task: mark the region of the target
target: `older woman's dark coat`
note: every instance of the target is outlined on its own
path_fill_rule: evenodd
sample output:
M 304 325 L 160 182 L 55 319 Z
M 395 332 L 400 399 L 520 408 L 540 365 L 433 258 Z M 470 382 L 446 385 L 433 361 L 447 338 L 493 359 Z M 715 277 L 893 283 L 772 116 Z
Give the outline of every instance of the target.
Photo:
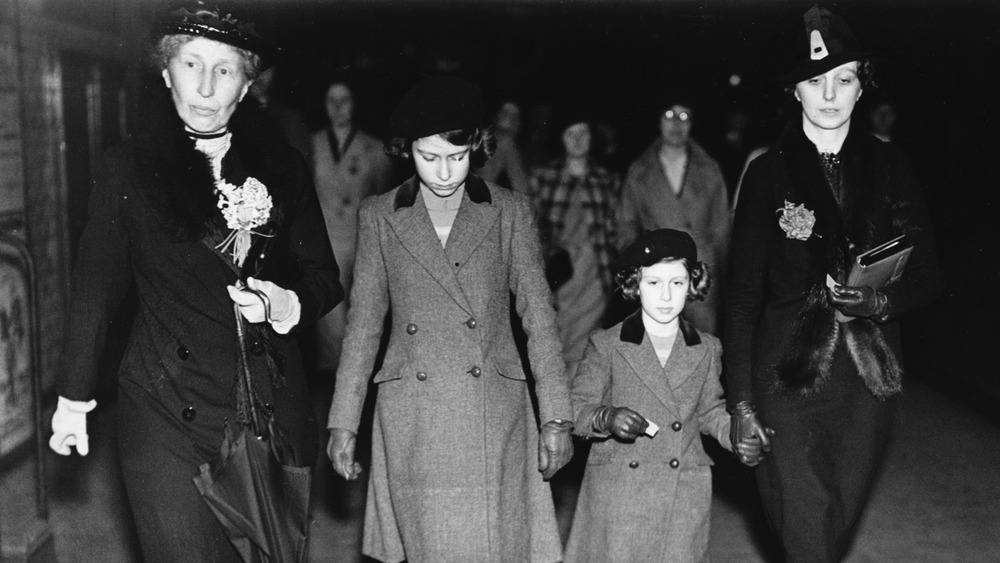
M 231 120 L 232 146 L 223 161 L 223 178 L 237 186 L 251 175 L 264 183 L 273 199 L 272 221 L 258 229 L 271 236 L 257 236 L 242 272 L 237 272 L 229 257 L 212 249 L 228 232 L 216 205 L 212 175 L 206 157 L 195 149 L 171 107 L 146 114 L 150 121 L 142 133 L 109 151 L 100 166 L 90 199 L 90 210 L 73 273 L 69 328 L 57 388 L 61 396 L 76 400 L 93 399 L 99 376 L 98 365 L 108 326 L 131 284 L 137 289 L 138 309 L 119 374 L 119 448 L 126 485 L 146 559 L 152 561 L 221 561 L 234 555 L 191 482 L 200 464 L 218 455 L 225 424 L 236 420 L 237 339 L 233 303 L 225 289 L 242 275 L 267 280 L 298 294 L 302 317 L 291 335 L 278 335 L 266 324 L 252 326 L 249 347 L 253 374 L 261 401 L 271 406 L 304 461 L 316 457 L 316 421 L 307 393 L 295 332 L 335 306 L 343 297 L 336 267 L 306 165 L 293 149 L 269 142 L 266 132 L 255 129 L 256 118 L 241 107 Z
M 543 275 L 537 227 L 528 198 L 470 175 L 445 249 L 438 239 L 415 178 L 386 194 L 367 199 L 360 208 L 358 246 L 347 331 L 327 427 L 357 431 L 367 387 L 383 332 L 383 321 L 390 312 L 389 340 L 382 367 L 374 377 L 377 390 L 363 552 L 386 562 L 548 562 L 562 559 L 550 490 L 538 470 L 537 444 L 539 423 L 572 416 L 549 289 Z M 530 380 L 522 365 L 511 324 L 511 298 L 525 330 L 539 417 L 533 413 Z

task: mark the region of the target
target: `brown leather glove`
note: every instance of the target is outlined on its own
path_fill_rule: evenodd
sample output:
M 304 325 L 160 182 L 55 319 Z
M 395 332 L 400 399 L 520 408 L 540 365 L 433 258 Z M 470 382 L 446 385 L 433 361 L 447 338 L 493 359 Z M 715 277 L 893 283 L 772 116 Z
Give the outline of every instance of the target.
M 362 466 L 355 461 L 356 433 L 349 430 L 338 428 L 331 428 L 327 449 L 327 453 L 333 465 L 335 472 L 347 480 L 356 480 L 362 472 Z
M 889 309 L 888 297 L 883 293 L 876 290 L 869 286 L 850 286 L 836 285 L 831 288 L 828 293 L 830 304 L 841 312 L 844 316 L 870 318 L 877 320 L 882 320 L 887 316 Z
M 764 454 L 770 452 L 770 437 L 774 435 L 774 430 L 763 426 L 759 421 L 752 403 L 748 401 L 741 401 L 730 410 L 731 420 L 730 438 L 734 453 L 738 456 L 741 462 L 750 467 L 756 466 L 761 460 Z M 757 445 L 753 441 L 759 441 L 759 449 L 761 453 L 757 455 Z
M 556 419 L 544 424 L 540 430 L 538 447 L 539 469 L 545 481 L 550 479 L 573 457 L 574 449 L 571 434 L 573 426 L 572 422 Z
M 601 406 L 596 409 L 592 419 L 592 428 L 595 432 L 611 434 L 621 439 L 630 441 L 635 439 L 647 429 L 649 423 L 642 415 L 626 407 Z

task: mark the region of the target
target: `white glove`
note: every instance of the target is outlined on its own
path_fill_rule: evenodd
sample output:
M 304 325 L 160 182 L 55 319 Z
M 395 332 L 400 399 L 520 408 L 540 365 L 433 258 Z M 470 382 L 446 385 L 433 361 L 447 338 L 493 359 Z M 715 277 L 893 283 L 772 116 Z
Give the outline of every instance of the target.
M 227 289 L 232 300 L 239 305 L 241 314 L 251 323 L 270 322 L 275 331 L 281 334 L 286 334 L 300 321 L 301 307 L 297 296 L 294 291 L 284 289 L 270 282 L 249 277 L 245 289 L 230 285 Z M 260 294 L 248 290 L 254 290 L 261 293 L 265 299 Z
M 59 396 L 56 410 L 52 418 L 51 425 L 53 433 L 49 441 L 50 448 L 58 454 L 66 456 L 71 454 L 70 446 L 76 446 L 78 453 L 82 456 L 86 456 L 89 452 L 89 438 L 87 432 L 87 426 L 86 415 L 96 407 L 96 400 L 85 401 L 75 401 Z

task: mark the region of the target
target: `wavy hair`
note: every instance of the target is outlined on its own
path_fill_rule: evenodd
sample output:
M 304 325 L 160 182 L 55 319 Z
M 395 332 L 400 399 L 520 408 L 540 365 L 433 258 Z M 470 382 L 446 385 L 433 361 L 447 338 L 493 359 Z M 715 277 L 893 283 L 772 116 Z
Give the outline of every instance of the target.
M 639 301 L 639 285 L 642 275 L 642 269 L 658 263 L 680 262 L 687 269 L 690 279 L 687 300 L 703 300 L 707 294 L 712 282 L 708 267 L 704 262 L 698 261 L 691 266 L 685 258 L 666 257 L 658 261 L 642 266 L 634 266 L 623 269 L 615 274 L 616 287 L 627 300 L 634 301 Z
M 494 153 L 496 148 L 496 137 L 492 126 L 483 128 L 452 130 L 436 134 L 455 146 L 470 146 L 470 163 L 473 168 L 481 168 Z M 409 161 L 412 157 L 412 144 L 418 139 L 401 137 L 393 137 L 385 143 L 385 153 L 391 157 Z

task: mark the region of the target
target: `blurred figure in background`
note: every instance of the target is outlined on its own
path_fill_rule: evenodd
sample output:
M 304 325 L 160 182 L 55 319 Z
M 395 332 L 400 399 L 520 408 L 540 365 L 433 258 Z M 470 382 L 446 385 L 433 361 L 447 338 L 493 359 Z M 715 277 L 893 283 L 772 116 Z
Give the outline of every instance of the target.
M 312 153 L 309 130 L 300 112 L 280 99 L 276 82 L 278 67 L 274 66 L 263 71 L 259 77 L 251 84 L 248 94 L 258 105 L 263 111 L 267 126 L 271 127 L 275 133 L 279 135 L 282 141 L 299 151 L 308 163 L 311 159 Z
M 618 204 L 619 179 L 591 159 L 592 131 L 588 116 L 582 111 L 570 110 L 562 122 L 561 138 L 564 154 L 547 165 L 533 170 L 531 176 L 531 192 L 539 217 L 539 228 L 546 260 L 546 275 L 553 290 L 564 357 L 572 374 L 576 364 L 582 357 L 590 332 L 600 327 L 613 291 L 613 275 L 610 268 L 617 254 L 618 238 L 613 217 Z
M 876 137 L 885 142 L 892 142 L 894 139 L 894 134 L 898 116 L 894 103 L 887 99 L 883 99 L 874 104 L 868 113 L 868 117 L 870 124 L 872 134 Z
M 481 178 L 496 183 L 522 193 L 528 193 L 528 177 L 518 143 L 518 138 L 521 128 L 521 108 L 515 101 L 507 100 L 500 105 L 494 120 L 494 133 L 497 144 L 494 154 L 479 171 Z
M 670 228 L 688 231 L 704 254 L 704 261 L 710 266 L 713 283 L 720 284 L 724 277 L 731 221 L 726 184 L 720 166 L 691 136 L 694 115 L 690 105 L 674 104 L 666 107 L 660 114 L 660 135 L 629 168 L 623 185 L 617 225 L 624 240 L 634 240 L 642 231 Z M 709 292 L 705 301 L 688 304 L 683 315 L 700 330 L 714 335 L 718 333 L 721 300 L 716 292 Z
M 314 180 L 328 235 L 341 269 L 341 281 L 349 297 L 352 282 L 357 230 L 357 212 L 360 202 L 367 196 L 382 193 L 391 188 L 392 163 L 384 152 L 382 141 L 359 129 L 356 119 L 356 86 L 347 77 L 332 78 L 325 91 L 324 103 L 328 125 L 312 135 L 312 165 Z M 320 319 L 316 326 L 316 367 L 321 372 L 333 372 L 339 359 L 349 302 Z

